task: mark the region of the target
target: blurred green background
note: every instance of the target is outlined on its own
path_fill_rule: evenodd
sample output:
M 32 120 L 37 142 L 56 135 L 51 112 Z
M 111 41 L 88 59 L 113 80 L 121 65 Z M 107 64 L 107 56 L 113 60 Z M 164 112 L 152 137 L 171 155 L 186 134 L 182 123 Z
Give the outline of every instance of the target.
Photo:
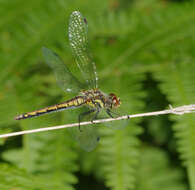
M 90 48 L 97 66 L 100 88 L 106 92 L 113 92 L 120 96 L 126 108 L 127 113 L 131 114 L 166 109 L 170 103 L 173 107 L 195 103 L 195 6 L 194 1 L 149 0 L 96 0 L 92 1 L 88 0 L 36 0 L 32 1 L 16 0 L 0 0 L 0 7 L 0 134 L 11 132 L 44 127 L 75 122 L 74 111 L 60 112 L 37 118 L 21 121 L 16 121 L 12 118 L 21 113 L 31 111 L 66 100 L 71 97 L 61 90 L 56 83 L 53 73 L 44 62 L 40 47 L 45 46 L 57 52 L 62 58 L 65 64 L 71 66 L 74 62 L 68 40 L 68 22 L 71 12 L 78 10 L 88 19 Z M 84 152 L 70 135 L 66 129 L 8 138 L 0 140 L 0 190 L 43 190 L 47 189 L 66 190 L 107 189 L 124 190 L 128 189 L 135 190 L 180 190 L 195 189 L 195 114 L 190 114 L 178 116 L 166 115 L 146 118 L 132 119 L 124 130 L 112 130 L 104 126 L 100 127 L 101 140 L 97 148 L 91 152 Z

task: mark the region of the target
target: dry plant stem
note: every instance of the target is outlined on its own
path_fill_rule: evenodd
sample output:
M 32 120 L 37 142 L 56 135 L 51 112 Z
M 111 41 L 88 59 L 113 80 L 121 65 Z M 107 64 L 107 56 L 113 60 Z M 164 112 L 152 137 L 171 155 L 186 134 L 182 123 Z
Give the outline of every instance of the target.
M 160 111 L 152 112 L 137 114 L 129 115 L 125 115 L 120 117 L 114 118 L 103 119 L 97 120 L 92 121 L 94 122 L 89 121 L 85 122 L 81 122 L 80 125 L 81 126 L 92 124 L 102 123 L 107 122 L 120 120 L 139 117 L 154 116 L 166 114 L 171 114 L 182 115 L 182 114 L 195 112 L 195 104 L 191 104 L 193 105 L 186 105 L 174 108 L 170 105 L 170 109 Z M 71 127 L 75 127 L 79 125 L 79 123 L 72 123 L 74 124 L 69 124 L 63 125 L 37 129 L 29 130 L 22 131 L 5 134 L 0 135 L 0 138 L 6 138 L 8 137 L 21 135 L 25 134 L 38 133 L 38 132 L 54 130 L 66 128 Z

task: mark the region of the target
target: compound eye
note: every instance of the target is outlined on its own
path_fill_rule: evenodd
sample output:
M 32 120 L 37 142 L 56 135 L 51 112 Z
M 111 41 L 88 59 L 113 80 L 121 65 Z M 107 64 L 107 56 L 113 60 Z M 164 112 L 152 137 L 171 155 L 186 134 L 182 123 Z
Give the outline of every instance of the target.
M 117 102 L 115 98 L 113 98 L 113 103 L 116 104 Z

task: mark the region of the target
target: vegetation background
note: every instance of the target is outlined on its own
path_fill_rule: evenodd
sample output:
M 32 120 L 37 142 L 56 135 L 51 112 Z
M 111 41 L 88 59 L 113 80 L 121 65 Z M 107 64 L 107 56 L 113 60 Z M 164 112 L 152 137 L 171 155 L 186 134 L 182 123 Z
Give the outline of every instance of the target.
M 21 121 L 16 121 L 12 118 L 18 114 L 40 108 L 63 101 L 69 98 L 57 85 L 53 74 L 44 62 L 41 52 L 41 47 L 45 46 L 56 51 L 67 65 L 75 64 L 68 42 L 68 20 L 72 11 L 79 10 L 88 19 L 90 48 L 97 66 L 99 77 L 99 86 L 103 91 L 117 93 L 125 102 L 127 113 L 131 114 L 166 109 L 170 103 L 173 107 L 195 103 L 195 6 L 194 1 L 148 0 L 101 0 L 77 0 L 36 0 L 32 1 L 18 0 L 0 0 L 0 7 L 0 133 L 4 134 L 10 132 L 68 123 L 74 121 L 67 112 L 60 112 L 38 118 Z M 0 190 L 42 190 L 49 189 L 70 190 L 75 189 L 82 190 L 86 189 L 145 190 L 195 190 L 195 114 L 187 114 L 180 116 L 162 116 L 138 119 L 132 119 L 124 130 L 112 130 L 106 127 L 100 127 L 101 141 L 97 148 L 91 152 L 84 152 L 65 129 L 9 138 L 0 140 Z

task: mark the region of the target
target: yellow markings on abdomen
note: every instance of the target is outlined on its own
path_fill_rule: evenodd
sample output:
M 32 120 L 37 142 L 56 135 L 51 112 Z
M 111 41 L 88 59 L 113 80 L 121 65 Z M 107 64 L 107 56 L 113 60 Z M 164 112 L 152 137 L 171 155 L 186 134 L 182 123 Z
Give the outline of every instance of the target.
M 57 104 L 53 106 L 51 106 L 38 110 L 31 112 L 30 112 L 23 114 L 20 115 L 15 117 L 16 120 L 18 120 L 34 117 L 44 114 L 53 112 L 57 111 L 61 111 L 67 109 L 75 108 L 80 106 L 85 103 L 85 100 L 81 97 L 76 97 L 63 103 Z

